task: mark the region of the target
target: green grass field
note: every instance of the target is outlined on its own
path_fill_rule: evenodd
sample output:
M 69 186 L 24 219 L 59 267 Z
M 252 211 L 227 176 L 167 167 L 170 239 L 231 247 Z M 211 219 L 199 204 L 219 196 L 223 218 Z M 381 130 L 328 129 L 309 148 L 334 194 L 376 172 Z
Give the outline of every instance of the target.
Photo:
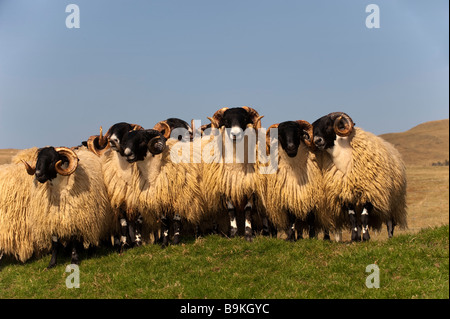
M 291 243 L 279 239 L 258 237 L 250 244 L 242 238 L 229 239 L 215 235 L 189 241 L 179 246 L 171 246 L 163 250 L 157 245 L 149 245 L 128 250 L 119 256 L 113 249 L 101 248 L 88 257 L 86 252 L 82 253 L 83 260 L 80 266 L 80 288 L 66 288 L 66 280 L 70 274 L 64 271 L 70 260 L 69 255 L 59 254 L 59 266 L 45 271 L 50 255 L 24 264 L 8 259 L 3 261 L 0 270 L 0 298 L 195 298 L 232 298 L 285 298 L 289 299 L 332 298 L 449 298 L 449 225 L 438 227 L 425 229 L 415 234 L 401 234 L 388 241 L 373 241 L 366 243 L 339 243 L 314 239 L 307 239 Z M 365 271 L 369 264 L 376 264 L 379 268 L 379 288 L 366 288 L 366 277 L 372 274 Z

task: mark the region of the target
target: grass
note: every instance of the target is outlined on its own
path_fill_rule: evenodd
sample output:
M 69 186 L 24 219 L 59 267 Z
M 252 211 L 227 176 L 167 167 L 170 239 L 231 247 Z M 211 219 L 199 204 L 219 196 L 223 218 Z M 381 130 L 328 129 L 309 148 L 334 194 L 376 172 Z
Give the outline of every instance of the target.
M 228 239 L 216 235 L 189 241 L 179 246 L 170 246 L 164 250 L 154 244 L 128 250 L 121 256 L 111 249 L 102 248 L 89 257 L 84 252 L 80 272 L 80 288 L 68 289 L 65 284 L 68 274 L 64 268 L 71 262 L 68 256 L 61 254 L 57 268 L 44 270 L 49 260 L 49 256 L 22 264 L 6 259 L 0 269 L 0 298 L 169 298 L 174 299 L 185 298 L 212 299 L 259 298 L 264 299 L 285 298 L 289 299 L 336 298 L 449 298 L 449 226 L 424 229 L 416 234 L 399 235 L 388 241 L 373 241 L 366 243 L 340 243 L 318 240 L 302 240 L 295 243 L 289 243 L 279 239 L 258 237 L 251 244 L 240 238 Z M 368 289 L 365 284 L 368 274 L 365 270 L 368 264 L 377 264 L 380 270 L 380 288 Z

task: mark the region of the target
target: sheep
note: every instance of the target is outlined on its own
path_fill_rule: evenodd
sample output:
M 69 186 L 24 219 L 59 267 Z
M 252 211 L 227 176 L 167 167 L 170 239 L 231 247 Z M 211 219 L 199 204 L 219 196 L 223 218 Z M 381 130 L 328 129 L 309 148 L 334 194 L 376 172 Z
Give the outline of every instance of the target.
M 313 136 L 312 125 L 306 121 L 288 121 L 272 125 L 268 129 L 266 134 L 267 154 L 271 145 L 278 148 L 278 168 L 276 173 L 261 175 L 258 186 L 259 195 L 263 200 L 266 213 L 269 219 L 276 228 L 287 229 L 287 240 L 295 241 L 295 220 L 307 221 L 309 225 L 309 238 L 315 237 L 315 224 L 326 228 L 330 227 L 331 221 L 321 209 L 324 201 L 322 187 L 322 174 L 317 162 L 315 154 L 309 150 Z M 271 139 L 269 134 L 274 128 L 278 130 L 277 138 Z
M 406 193 L 406 176 L 405 167 L 400 154 L 395 147 L 381 138 L 358 127 L 354 127 L 354 123 L 348 115 L 342 112 L 334 112 L 320 118 L 313 123 L 314 147 L 321 158 L 321 167 L 323 171 L 324 187 L 327 200 L 326 207 L 334 217 L 337 230 L 349 224 L 352 230 L 351 241 L 361 241 L 361 231 L 364 242 L 370 239 L 368 227 L 379 231 L 383 222 L 387 224 L 388 238 L 392 237 L 396 224 L 401 228 L 407 228 Z
M 120 233 L 119 248 L 119 253 L 123 252 L 125 248 L 132 246 L 140 246 L 142 243 L 142 228 L 145 227 L 151 230 L 155 221 L 148 221 L 143 225 L 143 219 L 136 207 L 137 200 L 133 188 L 133 176 L 136 169 L 136 165 L 128 163 L 124 157 L 120 144 L 124 134 L 132 130 L 143 130 L 142 126 L 123 122 L 113 124 L 104 137 L 100 126 L 100 135 L 91 136 L 86 143 L 89 150 L 100 157 L 102 166 L 103 176 L 111 206 L 115 218 L 120 224 L 116 224 L 115 231 Z
M 236 236 L 238 230 L 236 218 L 237 209 L 245 211 L 245 237 L 246 241 L 252 241 L 252 210 L 259 205 L 256 196 L 256 147 L 252 143 L 251 139 L 245 139 L 244 131 L 248 128 L 256 130 L 262 126 L 260 122 L 263 117 L 259 115 L 257 111 L 249 107 L 243 107 L 229 108 L 225 107 L 215 112 L 214 117 L 207 117 L 211 122 L 211 134 L 208 140 L 208 136 L 204 137 L 209 143 L 202 145 L 202 156 L 208 155 L 203 160 L 210 163 L 203 166 L 203 187 L 214 200 L 208 200 L 212 209 L 221 212 L 228 210 L 230 231 L 230 237 Z M 239 155 L 238 144 L 244 144 L 244 152 Z M 228 148 L 228 154 L 226 144 L 233 146 Z M 221 150 L 225 144 L 225 153 Z M 218 202 L 215 198 L 223 199 Z M 245 150 L 246 143 L 249 150 Z M 232 156 L 229 155 L 233 151 Z
M 112 222 L 110 205 L 105 186 L 103 182 L 100 159 L 83 147 L 73 150 L 66 147 L 45 147 L 38 150 L 36 160 L 31 162 L 23 160 L 27 173 L 35 176 L 30 192 L 29 211 L 29 219 L 33 236 L 38 249 L 46 248 L 51 240 L 52 248 L 52 255 L 48 268 L 54 267 L 57 263 L 57 254 L 59 241 L 73 241 L 71 262 L 78 265 L 80 261 L 76 247 L 76 243 L 82 241 L 86 248 L 90 245 L 98 246 L 110 231 Z
M 198 223 L 202 210 L 201 194 L 198 185 L 198 169 L 189 163 L 175 162 L 171 159 L 179 156 L 179 148 L 171 149 L 182 142 L 178 140 L 178 134 L 176 139 L 169 138 L 171 134 L 171 127 L 164 121 L 160 121 L 153 129 L 141 131 L 132 131 L 125 134 L 121 143 L 121 147 L 128 162 L 136 164 L 137 168 L 135 176 L 134 188 L 139 195 L 138 207 L 145 219 L 153 220 L 162 217 L 162 230 L 163 234 L 162 247 L 166 247 L 169 242 L 168 220 L 174 218 L 175 224 L 173 243 L 177 245 L 180 241 L 180 225 L 182 219 L 194 224 Z
M 36 249 L 35 242 L 31 233 L 31 226 L 29 220 L 29 207 L 32 179 L 23 168 L 22 160 L 34 161 L 36 158 L 38 148 L 35 147 L 21 151 L 14 156 L 11 163 L 0 166 L 0 255 L 10 255 L 23 262 L 27 261 L 35 253 L 39 253 Z M 40 248 L 49 250 L 50 246 Z

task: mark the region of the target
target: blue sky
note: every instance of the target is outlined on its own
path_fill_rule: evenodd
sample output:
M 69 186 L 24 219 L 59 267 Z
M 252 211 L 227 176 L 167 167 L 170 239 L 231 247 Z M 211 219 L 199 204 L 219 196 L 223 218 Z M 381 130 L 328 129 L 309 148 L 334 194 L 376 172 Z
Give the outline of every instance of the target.
M 248 105 L 264 116 L 261 124 L 265 127 L 284 121 L 303 119 L 311 122 L 332 111 L 346 111 L 359 126 L 376 134 L 404 131 L 420 123 L 449 117 L 449 31 L 448 0 L 427 1 L 327 0 L 311 1 L 289 0 L 193 0 L 123 1 L 0 0 L 0 148 L 25 148 L 35 146 L 75 146 L 97 132 L 100 125 L 106 129 L 116 122 L 125 121 L 151 128 L 156 122 L 171 117 L 179 117 L 189 122 L 193 118 L 205 122 L 218 108 Z M 366 16 L 365 7 L 373 2 L 380 7 L 380 29 L 368 29 L 365 24 Z M 66 5 L 76 3 L 80 9 L 80 29 L 66 28 Z

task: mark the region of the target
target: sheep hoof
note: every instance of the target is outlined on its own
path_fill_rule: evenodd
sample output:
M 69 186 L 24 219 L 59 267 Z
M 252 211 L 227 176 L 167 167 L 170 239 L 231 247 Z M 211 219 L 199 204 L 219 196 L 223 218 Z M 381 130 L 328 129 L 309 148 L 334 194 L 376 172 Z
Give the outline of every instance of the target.
M 253 237 L 250 235 L 246 235 L 245 237 L 246 241 L 251 242 L 253 241 Z
M 230 238 L 234 238 L 236 236 L 237 232 L 237 228 L 232 228 L 230 231 Z
M 135 246 L 133 247 L 137 247 L 142 246 L 142 242 L 140 241 L 135 241 L 133 245 Z
M 353 231 L 353 229 L 351 235 L 351 240 L 352 242 L 356 242 L 360 241 L 360 237 L 359 239 L 358 236 L 357 231 Z
M 119 248 L 119 254 L 121 254 L 125 251 L 127 244 L 121 244 Z
M 162 242 L 161 247 L 163 249 L 167 247 L 169 243 L 168 242 L 168 238 L 166 237 L 164 237 Z
M 174 246 L 175 245 L 179 244 L 181 240 L 179 235 L 174 235 L 173 242 Z
M 52 264 L 49 264 L 46 269 L 47 270 L 54 268 L 56 265 L 56 263 Z

